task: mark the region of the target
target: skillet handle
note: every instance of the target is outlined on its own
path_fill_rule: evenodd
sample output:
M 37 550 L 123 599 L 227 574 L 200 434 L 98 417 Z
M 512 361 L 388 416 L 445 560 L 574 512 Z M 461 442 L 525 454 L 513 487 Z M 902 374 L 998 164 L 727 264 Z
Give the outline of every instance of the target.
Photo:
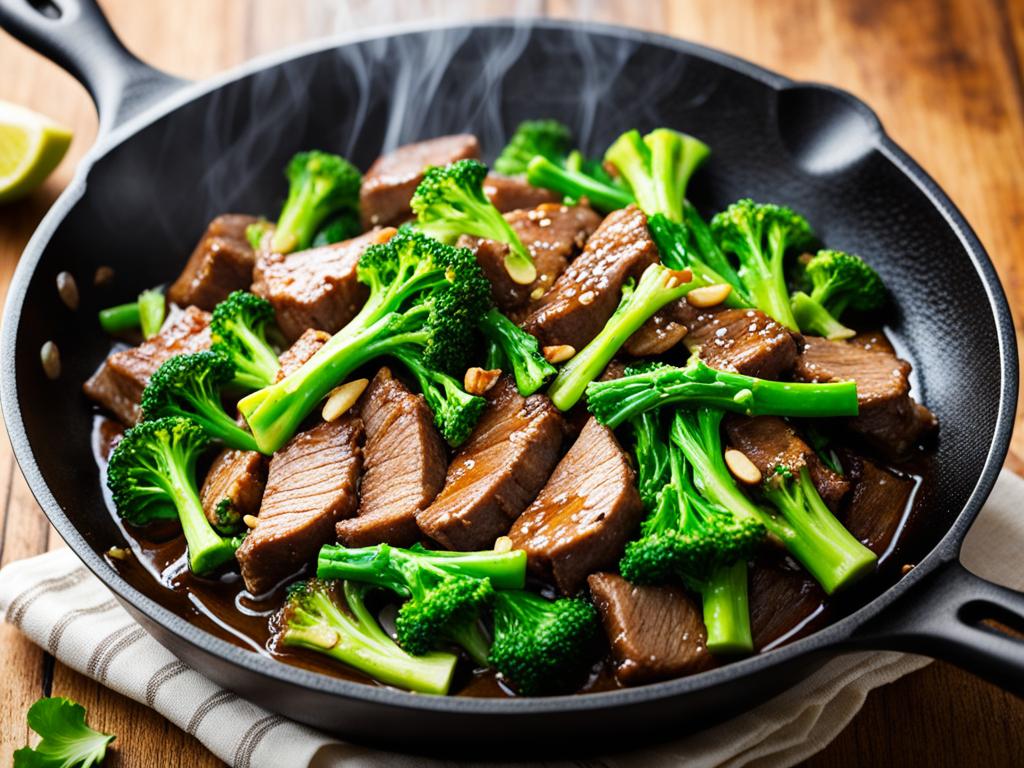
M 113 31 L 95 0 L 27 0 L 0 0 L 0 26 L 16 38 L 64 68 L 85 86 L 95 103 L 99 116 L 99 132 L 101 136 L 184 85 L 185 81 L 148 66 L 127 50 Z
M 1018 696 L 1024 697 L 1024 594 L 993 583 L 972 574 L 956 558 L 944 563 L 872 621 L 858 630 L 852 640 L 854 645 L 861 648 L 895 650 L 927 655 L 950 662 Z M 998 622 L 999 627 L 986 622 Z

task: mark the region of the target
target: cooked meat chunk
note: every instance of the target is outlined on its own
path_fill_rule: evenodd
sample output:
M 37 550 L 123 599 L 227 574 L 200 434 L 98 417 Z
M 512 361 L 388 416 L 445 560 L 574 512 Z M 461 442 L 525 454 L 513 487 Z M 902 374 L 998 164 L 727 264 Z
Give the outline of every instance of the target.
M 559 197 L 549 190 L 531 185 L 523 178 L 511 177 L 491 173 L 486 176 L 483 187 L 486 195 L 498 210 L 504 213 L 520 209 L 527 209 L 534 208 L 546 203 L 559 203 Z
M 251 594 L 262 594 L 299 569 L 314 557 L 322 545 L 333 541 L 336 522 L 355 513 L 357 505 L 357 486 L 362 464 L 363 425 L 358 417 L 347 414 L 335 421 L 321 423 L 307 431 L 299 433 L 271 458 L 267 482 L 256 526 L 245 538 L 236 553 L 246 587 Z
M 172 308 L 159 334 L 138 346 L 111 354 L 96 372 L 83 386 L 85 394 L 112 413 L 125 425 L 134 425 L 141 417 L 140 404 L 142 393 L 151 376 L 161 364 L 172 356 L 200 351 L 210 347 L 209 313 L 194 307 L 183 310 Z
M 487 395 L 489 403 L 469 439 L 461 448 L 449 466 L 444 488 L 431 505 L 417 515 L 417 522 L 424 533 L 451 550 L 472 550 L 492 547 L 496 538 L 506 533 L 509 527 L 536 496 L 548 479 L 558 460 L 566 427 L 560 414 L 547 397 L 538 393 L 525 399 L 519 395 L 511 377 L 503 376 Z
M 279 381 L 297 370 L 306 362 L 331 338 L 330 334 L 324 331 L 309 328 L 286 350 L 279 357 L 280 366 L 276 380 Z
M 258 515 L 267 477 L 267 458 L 258 452 L 224 449 L 215 459 L 207 474 L 200 493 L 201 502 L 207 518 L 213 526 L 224 531 L 237 525 L 245 515 Z
M 574 260 L 546 294 L 537 301 L 524 321 L 524 328 L 540 338 L 544 345 L 569 345 L 580 350 L 599 332 L 619 304 L 622 285 L 630 277 L 637 278 L 646 267 L 658 260 L 657 249 L 648 231 L 646 216 L 634 205 L 608 215 L 587 242 L 582 254 Z
M 825 503 L 834 510 L 850 488 L 850 483 L 845 477 L 829 469 L 786 421 L 775 416 L 744 417 L 731 415 L 726 421 L 726 431 L 731 445 L 745 454 L 761 472 L 763 477 L 767 477 L 778 467 L 782 466 L 796 473 L 807 465 L 812 482 Z
M 183 271 L 169 288 L 167 294 L 169 300 L 181 306 L 194 305 L 202 309 L 209 310 L 235 290 L 247 290 L 252 281 L 252 275 L 255 264 L 255 254 L 245 236 L 245 227 L 258 220 L 254 217 L 237 214 L 225 214 L 214 219 L 193 251 Z
M 845 507 L 842 517 L 844 524 L 852 534 L 880 557 L 887 552 L 904 522 L 916 482 L 913 478 L 886 469 L 867 459 L 847 452 L 844 456 L 844 465 L 852 480 L 853 490 Z
M 756 560 L 750 572 L 749 601 L 752 637 L 755 650 L 760 651 L 785 637 L 785 642 L 790 642 L 815 630 L 825 619 L 823 604 L 826 596 L 820 586 L 804 571 L 786 557 L 766 555 Z
M 588 577 L 587 582 L 595 604 L 599 610 L 615 663 L 615 678 L 624 685 L 638 685 L 695 673 L 713 666 L 714 661 L 706 646 L 707 635 L 700 608 L 688 594 L 677 586 L 636 586 L 613 573 L 596 573 Z
M 588 575 L 615 563 L 629 537 L 634 534 L 642 516 L 642 507 L 628 458 L 611 431 L 591 418 L 536 499 L 514 524 L 509 534 L 515 548 L 527 551 L 529 568 L 538 576 L 553 581 L 564 594 L 573 594 L 580 588 Z
M 887 456 L 897 458 L 904 455 L 925 436 L 937 427 L 937 420 L 928 409 L 911 398 L 909 378 L 911 367 L 909 363 L 880 348 L 867 349 L 863 345 L 808 336 L 794 368 L 794 377 L 801 381 L 822 382 L 854 380 L 857 384 L 859 415 L 849 420 L 850 428 L 861 435 L 875 448 Z
M 528 305 L 535 290 L 545 290 L 551 286 L 581 249 L 600 223 L 600 217 L 587 206 L 567 206 L 555 203 L 547 203 L 530 210 L 516 210 L 504 216 L 532 254 L 537 272 L 537 279 L 529 285 L 522 285 L 513 281 L 506 270 L 504 261 L 509 249 L 504 243 L 467 236 L 460 238 L 459 245 L 473 249 L 480 264 L 491 283 L 495 302 L 505 312 Z
M 439 137 L 402 146 L 377 158 L 364 176 L 360 192 L 360 209 L 364 227 L 398 225 L 411 217 L 410 201 L 428 166 L 443 165 L 462 159 L 481 157 L 479 145 L 475 136 L 466 134 Z
M 350 240 L 322 247 L 286 254 L 263 252 L 258 254 L 253 277 L 252 291 L 268 300 L 274 307 L 278 325 L 290 341 L 297 340 L 309 327 L 334 334 L 352 319 L 366 299 L 367 287 L 358 282 L 356 270 L 359 259 L 369 245 L 386 242 L 396 231 L 388 228 L 370 231 Z
M 649 357 L 663 354 L 673 348 L 684 339 L 689 331 L 688 325 L 696 319 L 696 310 L 684 302 L 670 304 L 656 313 L 627 340 L 623 348 L 626 353 L 635 357 Z
M 357 516 L 337 523 L 336 530 L 338 539 L 347 546 L 368 546 L 384 542 L 396 546 L 409 546 L 420 537 L 415 515 L 431 504 L 444 484 L 447 461 L 445 444 L 434 426 L 432 413 L 421 395 L 413 394 L 385 368 L 381 368 L 362 397 L 358 408 L 365 426 L 364 470 Z

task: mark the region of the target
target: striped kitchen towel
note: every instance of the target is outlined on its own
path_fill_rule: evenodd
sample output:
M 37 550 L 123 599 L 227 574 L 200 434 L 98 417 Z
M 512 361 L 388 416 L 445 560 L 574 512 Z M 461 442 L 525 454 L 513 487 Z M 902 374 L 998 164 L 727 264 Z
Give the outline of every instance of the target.
M 0 572 L 0 612 L 16 627 L 67 665 L 152 708 L 203 743 L 222 760 L 239 768 L 294 766 L 317 768 L 441 768 L 450 764 L 352 745 L 272 713 L 221 688 L 177 659 L 131 619 L 99 581 L 68 550 L 62 549 L 9 565 Z M 895 653 L 859 653 L 836 658 L 787 692 L 760 707 L 723 724 L 675 742 L 597 760 L 545 763 L 550 768 L 705 768 L 771 768 L 794 765 L 826 746 L 856 715 L 869 691 L 927 665 L 928 659 Z M 965 541 L 961 559 L 978 574 L 1016 589 L 1024 589 L 1024 572 L 1012 567 L 1024 549 L 1024 515 L 1020 515 L 1024 481 L 1004 470 L 990 500 Z

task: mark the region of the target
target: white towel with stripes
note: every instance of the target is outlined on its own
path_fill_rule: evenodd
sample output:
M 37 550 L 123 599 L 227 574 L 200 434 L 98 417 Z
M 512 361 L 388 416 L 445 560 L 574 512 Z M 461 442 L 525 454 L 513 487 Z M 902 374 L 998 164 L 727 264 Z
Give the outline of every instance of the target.
M 265 710 L 220 687 L 180 661 L 137 625 L 105 588 L 68 550 L 62 549 L 9 565 L 0 572 L 0 610 L 8 621 L 66 665 L 155 710 L 200 741 L 224 761 L 238 768 L 312 767 L 317 768 L 441 768 L 449 764 L 349 744 Z M 794 765 L 823 748 L 851 721 L 869 691 L 927 665 L 928 659 L 889 652 L 851 654 L 833 660 L 781 696 L 726 723 L 675 742 L 603 759 L 545 763 L 550 768 L 708 768 L 752 766 L 770 768 Z M 961 560 L 978 574 L 1016 589 L 1024 589 L 1024 572 L 1013 567 L 1024 550 L 1024 481 L 1004 470 L 990 500 L 966 540 Z

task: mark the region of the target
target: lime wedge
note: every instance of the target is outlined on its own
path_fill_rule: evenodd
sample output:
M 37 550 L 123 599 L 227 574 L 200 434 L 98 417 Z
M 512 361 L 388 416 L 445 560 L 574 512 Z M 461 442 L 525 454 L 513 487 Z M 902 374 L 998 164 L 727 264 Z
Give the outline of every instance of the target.
M 69 146 L 72 135 L 70 131 L 44 116 L 19 106 L 5 102 L 0 102 L 0 204 L 22 197 L 40 186 L 61 160 Z

